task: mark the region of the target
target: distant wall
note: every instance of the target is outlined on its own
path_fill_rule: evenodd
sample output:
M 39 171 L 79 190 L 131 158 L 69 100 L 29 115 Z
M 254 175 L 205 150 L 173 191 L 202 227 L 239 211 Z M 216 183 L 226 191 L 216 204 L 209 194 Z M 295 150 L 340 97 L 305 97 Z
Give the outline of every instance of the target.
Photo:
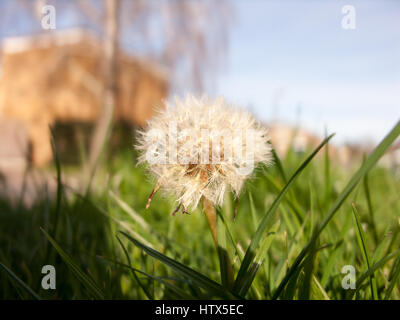
M 35 165 L 42 165 L 48 163 L 52 157 L 49 131 L 48 126 L 58 122 L 95 122 L 100 113 L 103 99 L 103 80 L 102 47 L 93 40 L 74 43 L 69 41 L 64 44 L 58 38 L 57 42 L 49 42 L 35 46 L 31 39 L 28 44 L 14 42 L 11 48 L 2 52 L 2 67 L 0 79 L 0 118 L 21 121 L 26 126 L 30 142 L 32 146 L 32 160 Z M 152 116 L 155 107 L 160 106 L 163 98 L 167 95 L 169 86 L 167 79 L 163 73 L 156 65 L 128 56 L 121 52 L 118 57 L 117 70 L 117 97 L 115 115 L 116 119 L 134 125 L 141 126 Z

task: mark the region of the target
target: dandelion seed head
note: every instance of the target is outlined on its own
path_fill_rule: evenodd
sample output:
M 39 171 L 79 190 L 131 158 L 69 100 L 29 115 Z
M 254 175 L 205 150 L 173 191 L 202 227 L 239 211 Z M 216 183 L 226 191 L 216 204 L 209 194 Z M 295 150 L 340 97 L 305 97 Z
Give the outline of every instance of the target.
M 223 98 L 212 100 L 204 96 L 199 99 L 189 95 L 184 99 L 176 98 L 171 102 L 165 102 L 165 108 L 159 111 L 153 118 L 149 120 L 146 128 L 139 132 L 138 143 L 137 147 L 141 152 L 138 163 L 146 163 L 150 172 L 157 180 L 157 185 L 169 195 L 175 196 L 179 204 L 192 209 L 196 208 L 201 198 L 205 197 L 215 205 L 222 205 L 225 192 L 232 191 L 237 198 L 243 187 L 244 182 L 250 177 L 257 166 L 262 163 L 268 166 L 271 162 L 271 148 L 267 130 L 248 112 L 226 103 Z

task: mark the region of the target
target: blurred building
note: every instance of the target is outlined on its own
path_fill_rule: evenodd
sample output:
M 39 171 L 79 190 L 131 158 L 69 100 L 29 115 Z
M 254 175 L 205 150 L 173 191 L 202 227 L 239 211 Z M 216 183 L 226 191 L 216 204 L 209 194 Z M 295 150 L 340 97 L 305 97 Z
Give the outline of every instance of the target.
M 304 129 L 281 123 L 272 123 L 267 125 L 269 130 L 269 134 L 271 139 L 272 144 L 279 157 L 284 158 L 287 154 L 290 148 L 293 148 L 293 151 L 300 153 L 306 152 L 308 148 L 315 148 L 322 141 L 321 138 L 314 135 L 308 131 Z
M 380 160 L 380 164 L 383 166 L 394 170 L 396 174 L 400 175 L 400 140 L 399 140 L 393 144 L 382 157 Z
M 268 125 L 272 145 L 280 158 L 285 158 L 289 151 L 292 150 L 297 153 L 309 152 L 317 147 L 322 142 L 323 138 L 314 134 L 308 130 L 281 123 L 272 123 Z M 361 163 L 364 153 L 368 154 L 371 151 L 369 147 L 364 145 L 346 145 L 338 146 L 331 140 L 329 147 L 329 155 L 331 159 L 335 159 L 342 166 L 349 168 L 355 163 Z M 324 152 L 320 151 L 318 156 L 324 155 Z
M 10 122 L 20 123 L 19 130 L 26 130 L 28 143 L 22 143 L 30 154 L 31 160 L 35 165 L 44 165 L 52 159 L 49 126 L 59 123 L 95 123 L 100 113 L 103 97 L 103 68 L 102 64 L 103 50 L 102 42 L 87 30 L 73 29 L 64 31 L 56 31 L 32 36 L 8 38 L 2 42 L 1 51 L 0 84 L 0 124 Z M 141 126 L 153 113 L 155 108 L 160 105 L 163 98 L 167 96 L 169 84 L 166 73 L 161 66 L 141 58 L 130 56 L 120 50 L 117 60 L 117 92 L 115 116 L 117 120 L 133 126 Z M 4 160 L 7 150 L 4 146 L 1 156 Z M 6 130 L 9 136 L 13 135 L 9 125 Z M 14 144 L 13 139 L 8 138 L 8 142 Z M 0 144 L 7 143 L 3 140 Z

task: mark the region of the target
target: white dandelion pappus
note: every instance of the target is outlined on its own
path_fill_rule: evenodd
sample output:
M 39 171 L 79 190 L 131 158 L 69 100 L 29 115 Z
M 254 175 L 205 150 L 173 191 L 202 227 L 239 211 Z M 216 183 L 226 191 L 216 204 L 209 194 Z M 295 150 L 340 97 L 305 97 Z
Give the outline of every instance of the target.
M 231 191 L 238 197 L 246 179 L 250 177 L 256 166 L 261 163 L 268 165 L 271 163 L 271 148 L 267 131 L 250 113 L 227 104 L 222 97 L 212 101 L 206 97 L 198 99 L 192 96 L 188 96 L 183 100 L 176 97 L 174 103 L 166 102 L 165 109 L 159 111 L 153 118 L 148 121 L 147 128 L 139 133 L 138 143 L 137 147 L 141 152 L 138 163 L 146 163 L 150 172 L 158 181 L 149 199 L 149 204 L 154 194 L 159 188 L 168 194 L 176 197 L 179 205 L 176 211 L 182 206 L 185 213 L 187 208 L 195 209 L 203 196 L 215 205 L 221 205 L 226 191 Z

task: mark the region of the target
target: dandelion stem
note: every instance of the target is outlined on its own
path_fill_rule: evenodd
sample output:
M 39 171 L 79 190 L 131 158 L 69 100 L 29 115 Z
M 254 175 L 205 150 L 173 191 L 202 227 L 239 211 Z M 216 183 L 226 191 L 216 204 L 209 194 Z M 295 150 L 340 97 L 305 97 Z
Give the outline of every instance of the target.
M 209 227 L 217 250 L 218 250 L 218 246 L 217 225 L 217 218 L 215 210 L 212 204 L 207 198 L 203 197 L 202 198 L 203 209 L 206 216 L 207 222 Z
M 221 246 L 219 245 L 218 240 L 217 219 L 217 215 L 214 207 L 212 203 L 207 198 L 203 197 L 202 199 L 203 209 L 206 216 L 207 222 L 211 232 L 218 255 L 220 263 L 221 275 L 221 280 L 223 285 L 229 289 L 233 288 L 234 278 L 234 274 L 231 261 L 228 253 L 225 247 L 225 241 L 223 237 L 221 239 Z

